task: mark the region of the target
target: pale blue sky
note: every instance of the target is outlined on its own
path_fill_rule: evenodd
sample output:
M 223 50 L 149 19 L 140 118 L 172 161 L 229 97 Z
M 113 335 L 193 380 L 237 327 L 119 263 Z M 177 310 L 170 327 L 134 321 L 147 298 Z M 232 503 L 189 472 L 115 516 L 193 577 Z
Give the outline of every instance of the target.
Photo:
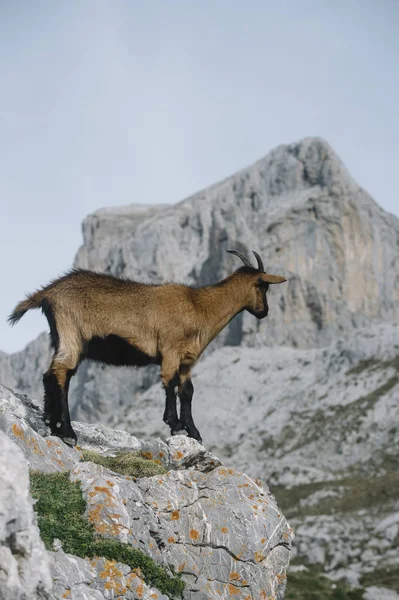
M 173 203 L 264 156 L 274 146 L 314 135 L 322 136 L 333 146 L 358 182 L 386 209 L 398 215 L 399 123 L 399 0 L 258 0 L 109 0 L 0 0 L 0 261 L 2 284 L 0 299 L 0 350 L 17 351 L 48 326 L 40 313 L 31 313 L 13 330 L 5 322 L 6 316 L 23 296 L 69 268 L 81 240 L 80 224 L 85 215 L 100 207 L 128 203 Z

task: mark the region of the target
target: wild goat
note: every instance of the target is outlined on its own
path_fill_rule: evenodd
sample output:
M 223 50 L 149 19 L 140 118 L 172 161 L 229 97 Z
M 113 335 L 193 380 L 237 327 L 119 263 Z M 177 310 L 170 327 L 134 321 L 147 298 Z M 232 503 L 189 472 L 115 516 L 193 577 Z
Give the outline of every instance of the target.
M 284 277 L 265 273 L 261 257 L 254 251 L 258 265 L 256 269 L 241 252 L 227 251 L 241 258 L 245 265 L 217 284 L 198 288 L 172 283 L 157 285 L 141 283 L 85 270 L 74 270 L 32 294 L 18 304 L 9 318 L 11 324 L 17 323 L 28 310 L 40 307 L 48 320 L 54 353 L 49 370 L 43 375 L 44 393 L 44 417 L 53 434 L 63 439 L 65 443 L 76 445 L 77 438 L 70 421 L 68 402 L 69 381 L 84 358 L 118 366 L 141 366 L 153 363 L 161 365 L 161 378 L 166 394 L 166 404 L 163 419 L 170 427 L 172 435 L 185 429 L 189 436 L 201 442 L 201 436 L 193 421 L 191 405 L 194 389 L 191 379 L 191 369 L 207 346 L 238 313 L 245 309 L 260 320 L 268 315 L 267 293 L 269 285 L 287 281 Z M 180 400 L 180 420 L 176 408 L 176 386 Z

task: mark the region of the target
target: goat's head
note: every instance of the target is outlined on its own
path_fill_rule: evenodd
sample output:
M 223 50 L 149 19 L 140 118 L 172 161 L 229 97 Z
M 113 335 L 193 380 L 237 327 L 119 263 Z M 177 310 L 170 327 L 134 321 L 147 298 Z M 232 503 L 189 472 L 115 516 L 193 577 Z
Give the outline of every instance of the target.
M 237 256 L 242 260 L 245 266 L 240 268 L 236 272 L 242 279 L 242 285 L 248 286 L 248 303 L 245 307 L 246 310 L 259 319 L 266 317 L 269 309 L 267 299 L 267 293 L 270 284 L 275 284 L 282 283 L 286 281 L 284 277 L 277 275 L 272 275 L 265 272 L 262 260 L 257 252 L 252 251 L 257 261 L 257 268 L 252 265 L 249 259 L 238 251 L 228 250 L 228 252 Z

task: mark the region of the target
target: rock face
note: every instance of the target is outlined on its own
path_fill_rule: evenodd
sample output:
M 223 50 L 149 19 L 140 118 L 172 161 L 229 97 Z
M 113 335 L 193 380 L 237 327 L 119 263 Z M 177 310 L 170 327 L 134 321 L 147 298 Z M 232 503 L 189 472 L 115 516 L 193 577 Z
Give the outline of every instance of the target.
M 15 443 L 0 430 L 0 600 L 50 600 L 51 580 L 48 560 L 44 545 L 40 538 L 39 532 L 34 522 L 34 514 L 29 489 L 29 478 L 23 454 Z
M 0 492 L 0 515 L 6 514 L 5 532 L 0 539 L 6 541 L 5 556 L 6 589 L 14 590 L 13 578 L 17 577 L 9 546 L 14 553 L 31 556 L 26 531 L 32 520 L 32 505 L 28 500 L 28 474 L 23 462 L 23 456 L 30 467 L 43 472 L 70 471 L 70 480 L 79 482 L 87 505 L 86 514 L 98 535 L 116 539 L 144 552 L 167 569 L 173 568 L 187 583 L 182 597 L 187 600 L 268 598 L 283 599 L 286 582 L 286 569 L 288 565 L 293 534 L 269 490 L 257 481 L 233 469 L 223 467 L 219 460 L 194 440 L 179 435 L 167 441 L 155 440 L 144 442 L 122 431 L 112 431 L 99 426 L 75 423 L 79 441 L 85 447 L 106 454 L 128 449 L 157 460 L 169 469 L 165 474 L 133 480 L 91 462 L 82 462 L 81 449 L 69 448 L 56 438 L 44 434 L 40 407 L 26 397 L 19 397 L 0 385 L 0 476 L 7 484 Z M 27 565 L 23 579 L 14 595 L 3 594 L 3 598 L 49 598 L 50 587 L 48 569 L 50 563 L 54 586 L 52 598 L 127 599 L 146 598 L 167 599 L 159 591 L 149 587 L 126 565 L 113 563 L 110 570 L 109 561 L 95 559 L 87 561 L 65 554 L 60 548 L 46 556 L 36 527 L 31 526 L 33 531 L 29 533 L 36 545 L 35 556 L 43 559 L 43 568 L 35 570 L 36 580 L 32 576 Z M 20 485 L 25 495 L 20 499 L 20 489 L 10 489 L 11 474 L 17 464 L 23 476 Z M 15 526 L 13 514 L 19 515 Z M 2 583 L 2 565 L 0 571 L 0 587 Z
M 292 552 L 297 561 L 323 566 L 329 576 L 336 579 L 345 577 L 354 585 L 360 585 L 365 575 L 387 569 L 399 570 L 399 481 L 397 476 L 399 437 L 399 325 L 380 324 L 338 340 L 325 349 L 302 350 L 287 348 L 220 348 L 198 365 L 194 380 L 195 393 L 193 407 L 194 419 L 208 448 L 222 458 L 225 465 L 234 465 L 252 476 L 266 478 L 297 533 Z M 114 425 L 150 438 L 159 430 L 163 392 L 157 384 L 144 393 L 139 404 L 126 409 Z
M 49 366 L 51 353 L 50 348 L 49 337 L 47 333 L 41 333 L 37 339 L 29 343 L 24 350 L 10 355 L 0 352 L 0 383 L 4 384 L 13 389 L 26 394 L 34 398 L 42 398 L 43 394 L 42 379 L 43 373 L 46 372 Z

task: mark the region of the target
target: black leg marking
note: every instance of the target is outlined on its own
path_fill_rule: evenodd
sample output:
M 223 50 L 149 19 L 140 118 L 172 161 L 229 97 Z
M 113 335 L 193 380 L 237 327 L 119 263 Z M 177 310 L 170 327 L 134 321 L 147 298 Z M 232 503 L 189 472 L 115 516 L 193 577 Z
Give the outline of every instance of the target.
M 163 417 L 164 422 L 170 426 L 171 430 L 171 435 L 174 435 L 184 430 L 184 426 L 178 418 L 176 403 L 176 387 L 179 383 L 179 376 L 175 374 L 175 376 L 165 387 L 166 398 L 165 409 Z
M 59 347 L 59 336 L 56 324 L 55 316 L 54 311 L 50 302 L 45 298 L 41 302 L 42 311 L 46 317 L 48 321 L 50 329 L 50 334 L 51 344 L 55 352 L 57 352 Z
M 64 442 L 70 445 L 76 445 L 77 437 L 71 425 L 68 403 L 68 395 L 69 383 L 74 371 L 68 371 L 64 387 L 61 387 L 54 372 L 50 370 L 43 377 L 43 381 L 45 393 L 44 398 L 44 418 L 46 425 L 50 426 L 52 435 L 62 438 Z
M 181 405 L 181 413 L 180 417 L 183 424 L 187 432 L 189 437 L 196 439 L 200 443 L 202 443 L 202 438 L 194 423 L 192 415 L 192 399 L 194 391 L 194 387 L 192 383 L 191 379 L 186 379 L 179 390 L 179 394 Z

